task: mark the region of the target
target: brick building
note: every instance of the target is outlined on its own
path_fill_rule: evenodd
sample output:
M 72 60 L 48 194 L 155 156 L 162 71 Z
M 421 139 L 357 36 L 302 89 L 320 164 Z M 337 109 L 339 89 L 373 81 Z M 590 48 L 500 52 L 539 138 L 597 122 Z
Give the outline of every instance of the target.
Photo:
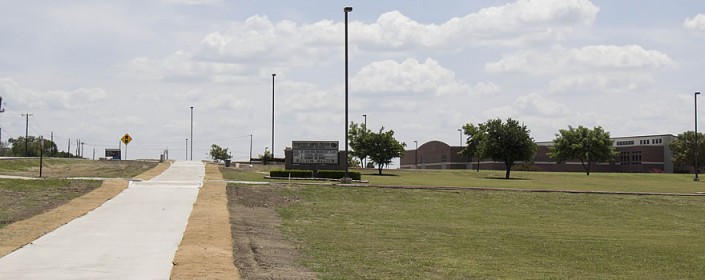
M 595 172 L 660 172 L 671 173 L 675 170 L 672 161 L 672 153 L 667 145 L 676 137 L 667 133 L 663 135 L 653 135 L 611 138 L 618 153 L 612 161 L 593 165 L 591 170 Z M 476 158 L 464 157 L 458 154 L 463 147 L 454 147 L 439 141 L 430 141 L 418 147 L 418 150 L 407 150 L 400 162 L 400 168 L 405 169 L 473 169 L 477 168 L 478 163 Z M 544 171 L 584 172 L 580 161 L 570 161 L 559 163 L 551 160 L 547 154 L 549 147 L 553 145 L 552 141 L 547 142 L 537 142 L 537 152 L 532 163 L 534 168 Z M 503 170 L 505 164 L 488 160 L 480 160 L 479 165 L 480 169 L 492 169 Z

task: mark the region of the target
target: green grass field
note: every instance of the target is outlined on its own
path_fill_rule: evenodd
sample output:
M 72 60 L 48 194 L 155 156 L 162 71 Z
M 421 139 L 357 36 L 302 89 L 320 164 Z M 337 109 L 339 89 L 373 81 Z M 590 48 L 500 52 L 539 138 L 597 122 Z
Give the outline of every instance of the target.
M 0 179 L 0 228 L 1 228 L 13 222 L 25 219 L 52 209 L 72 199 L 80 196 L 97 188 L 101 185 L 102 181 L 84 180 L 68 180 L 60 179 L 30 180 Z
M 705 197 L 689 197 L 508 192 L 486 191 L 450 191 L 306 186 L 283 189 L 284 194 L 298 198 L 299 202 L 278 210 L 283 218 L 283 231 L 299 245 L 306 256 L 305 265 L 316 272 L 324 279 L 472 279 L 476 278 L 589 279 L 705 279 L 705 219 Z M 633 180 L 644 182 L 652 178 L 659 179 L 647 185 L 656 190 L 664 183 L 664 191 L 674 191 L 667 183 L 688 180 L 677 175 L 625 174 L 602 174 L 605 178 L 595 177 L 594 186 L 609 188 Z M 409 184 L 413 182 L 403 176 L 384 178 L 388 184 Z M 539 182 L 508 181 L 512 184 L 529 183 L 542 186 Z M 542 177 L 549 186 L 564 186 Z M 537 174 L 520 174 L 533 180 Z M 439 178 L 444 186 L 452 181 Z M 609 182 L 609 186 L 600 186 L 599 181 Z M 481 181 L 495 182 L 495 179 L 475 179 Z M 466 176 L 449 172 L 442 175 Z M 431 177 L 428 173 L 414 176 Z M 544 176 L 558 176 L 562 174 L 549 174 Z
M 382 176 L 377 175 L 376 170 L 362 170 L 363 180 L 368 180 L 370 185 L 417 186 L 479 187 L 563 190 L 644 192 L 677 193 L 686 193 L 705 192 L 705 182 L 693 182 L 693 174 L 663 174 L 641 173 L 593 173 L 589 176 L 579 172 L 530 172 L 512 171 L 510 180 L 504 180 L 504 171 L 496 170 L 483 170 L 479 172 L 471 170 L 385 170 Z M 283 167 L 259 166 L 252 168 L 221 168 L 224 178 L 230 180 L 268 182 L 283 182 L 280 180 L 269 180 L 264 178 L 270 169 Z

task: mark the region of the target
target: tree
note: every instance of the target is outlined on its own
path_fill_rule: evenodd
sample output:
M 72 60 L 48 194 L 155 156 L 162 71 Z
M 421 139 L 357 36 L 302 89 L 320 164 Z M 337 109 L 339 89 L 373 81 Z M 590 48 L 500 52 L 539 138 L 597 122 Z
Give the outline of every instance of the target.
M 695 133 L 692 131 L 687 131 L 678 135 L 668 144 L 673 154 L 672 160 L 675 165 L 681 168 L 689 166 L 694 166 L 695 153 L 694 149 L 695 145 Z M 699 167 L 705 165 L 705 138 L 702 133 L 698 133 L 698 162 Z
M 401 143 L 394 138 L 394 131 L 390 130 L 385 132 L 383 127 L 379 129 L 379 133 L 370 133 L 366 136 L 363 144 L 366 147 L 368 155 L 373 162 L 377 164 L 379 175 L 382 175 L 382 171 L 383 167 L 390 164 L 393 158 L 402 157 L 404 153 L 406 145 L 405 143 Z
M 348 133 L 349 143 L 349 147 L 353 150 L 350 152 L 350 156 L 359 158 L 361 163 L 368 155 L 368 147 L 365 145 L 370 141 L 367 141 L 368 136 L 372 133 L 369 129 L 367 129 L 365 124 L 357 124 L 351 121 L 350 127 Z
M 482 156 L 497 161 L 504 162 L 506 168 L 505 179 L 509 179 L 511 169 L 515 161 L 528 161 L 532 159 L 537 149 L 532 137 L 530 136 L 530 132 L 525 125 L 521 125 L 516 121 L 509 118 L 504 124 L 501 119 L 488 120 L 486 123 L 480 124 L 478 130 L 483 134 L 477 134 L 481 135 L 478 148 Z
M 40 156 L 40 151 L 43 147 L 43 154 L 48 155 L 57 148 L 56 144 L 50 140 L 42 138 L 41 144 L 44 144 L 41 147 L 40 143 L 39 138 L 34 136 L 27 136 L 28 142 L 29 143 L 25 144 L 25 137 L 19 137 L 16 139 L 9 139 L 8 142 L 13 145 L 10 151 L 12 156 L 20 157 L 24 157 L 27 153 L 29 157 L 36 157 Z M 29 146 L 28 147 L 28 151 L 29 152 L 25 153 L 25 145 Z
M 224 149 L 219 146 L 215 144 L 212 144 L 210 152 L 210 155 L 213 159 L 218 161 L 223 160 L 228 160 L 232 158 L 232 156 L 228 153 L 228 149 L 226 148 Z
M 466 145 L 460 153 L 462 155 L 470 157 L 472 156 L 476 157 L 478 161 L 477 170 L 479 173 L 479 163 L 481 156 L 481 143 L 484 136 L 484 132 L 480 128 L 479 126 L 476 126 L 468 122 L 463 128 L 464 134 L 468 136 L 466 140 Z
M 548 156 L 553 159 L 561 162 L 572 159 L 580 161 L 589 177 L 592 164 L 612 160 L 617 153 L 613 145 L 614 140 L 611 140 L 609 132 L 604 131 L 602 127 L 594 127 L 592 130 L 582 126 L 575 128 L 570 126 L 567 130 L 561 129 L 553 141 L 554 145 L 549 147 Z

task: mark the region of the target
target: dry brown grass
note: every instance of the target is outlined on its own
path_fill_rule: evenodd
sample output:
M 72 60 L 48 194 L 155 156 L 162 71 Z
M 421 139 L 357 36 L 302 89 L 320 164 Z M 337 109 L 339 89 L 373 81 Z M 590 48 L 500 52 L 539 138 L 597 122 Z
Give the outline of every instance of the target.
M 206 164 L 206 179 L 191 213 L 184 235 L 176 254 L 170 279 L 239 279 L 240 275 L 234 264 L 234 258 L 232 253 L 233 243 L 230 229 L 229 214 L 227 204 L 226 183 L 213 181 L 223 179 L 217 165 Z

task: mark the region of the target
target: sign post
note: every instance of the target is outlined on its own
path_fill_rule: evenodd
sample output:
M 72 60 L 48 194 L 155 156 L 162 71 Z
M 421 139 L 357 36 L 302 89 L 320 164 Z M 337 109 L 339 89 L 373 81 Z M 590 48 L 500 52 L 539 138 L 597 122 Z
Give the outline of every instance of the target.
M 121 142 L 125 144 L 125 160 L 127 160 L 127 145 L 132 141 L 132 137 L 127 133 L 121 138 Z

